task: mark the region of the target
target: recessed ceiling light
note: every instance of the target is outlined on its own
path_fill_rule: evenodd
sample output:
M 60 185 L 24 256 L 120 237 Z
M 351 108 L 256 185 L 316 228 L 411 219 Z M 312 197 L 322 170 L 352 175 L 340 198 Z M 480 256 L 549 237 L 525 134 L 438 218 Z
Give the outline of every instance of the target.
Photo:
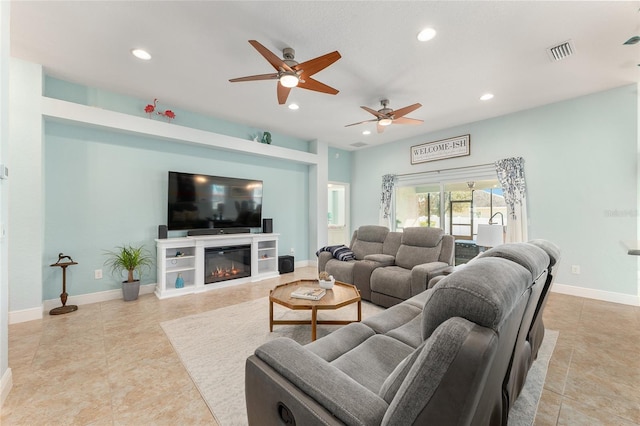
M 480 98 L 480 100 L 485 101 L 492 99 L 494 96 L 493 94 L 489 93 L 484 93 Z
M 142 49 L 136 48 L 137 49 L 132 49 L 131 52 L 134 56 L 142 60 L 150 60 L 151 58 L 151 54 L 146 51 Z
M 432 39 L 436 36 L 436 31 L 432 28 L 426 28 L 424 29 L 418 33 L 417 38 L 420 41 L 428 41 Z
M 292 110 L 297 110 L 299 109 L 299 105 L 295 103 L 292 103 L 288 105 L 288 108 Z
M 365 130 L 361 133 L 364 135 L 370 135 L 371 133 L 371 131 L 369 130 Z

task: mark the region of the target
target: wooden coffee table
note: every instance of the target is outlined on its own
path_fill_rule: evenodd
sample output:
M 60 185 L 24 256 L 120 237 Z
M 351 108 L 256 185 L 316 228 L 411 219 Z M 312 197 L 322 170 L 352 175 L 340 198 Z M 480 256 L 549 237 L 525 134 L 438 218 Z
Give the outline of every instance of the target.
M 290 325 L 311 324 L 312 332 L 312 341 L 316 341 L 317 331 L 317 324 L 341 325 L 361 321 L 361 298 L 358 289 L 353 285 L 336 281 L 332 289 L 326 290 L 326 294 L 318 301 L 295 298 L 291 297 L 291 293 L 300 286 L 319 287 L 317 280 L 298 280 L 289 283 L 278 285 L 270 292 L 269 301 L 269 312 L 270 316 L 269 321 L 270 330 L 272 333 L 274 325 Z M 335 310 L 357 302 L 357 320 L 317 320 L 317 314 L 318 310 Z M 273 302 L 293 310 L 311 310 L 311 320 L 273 320 Z

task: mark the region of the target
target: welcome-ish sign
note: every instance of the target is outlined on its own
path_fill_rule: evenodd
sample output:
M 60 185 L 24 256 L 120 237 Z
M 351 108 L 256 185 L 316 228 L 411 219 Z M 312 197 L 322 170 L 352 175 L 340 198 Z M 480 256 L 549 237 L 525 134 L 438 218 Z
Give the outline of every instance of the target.
M 411 165 L 415 164 L 443 159 L 470 155 L 470 134 L 465 135 L 438 141 L 418 145 L 410 147 L 411 153 Z

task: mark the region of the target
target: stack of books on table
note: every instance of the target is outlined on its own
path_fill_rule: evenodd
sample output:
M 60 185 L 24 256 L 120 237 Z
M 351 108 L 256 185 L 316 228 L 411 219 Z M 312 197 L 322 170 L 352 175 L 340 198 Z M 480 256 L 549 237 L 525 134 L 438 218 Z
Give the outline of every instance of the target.
M 326 290 L 321 288 L 313 287 L 307 287 L 303 286 L 298 288 L 291 293 L 291 297 L 296 298 L 311 300 L 319 300 L 326 294 Z

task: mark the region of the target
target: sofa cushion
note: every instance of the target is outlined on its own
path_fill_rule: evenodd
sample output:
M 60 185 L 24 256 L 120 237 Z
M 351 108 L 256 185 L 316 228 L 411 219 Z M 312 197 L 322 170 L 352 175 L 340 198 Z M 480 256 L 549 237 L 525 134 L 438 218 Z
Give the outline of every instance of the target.
M 340 356 L 356 347 L 375 334 L 371 328 L 361 323 L 356 322 L 340 328 L 327 335 L 322 338 L 305 345 L 305 348 L 314 353 L 325 360 L 329 362 L 334 360 Z
M 372 275 L 370 286 L 372 291 L 405 300 L 412 296 L 411 289 L 411 269 L 406 269 L 400 266 L 388 266 L 388 267 L 376 269 Z
M 330 363 L 331 365 L 342 371 L 361 385 L 373 392 L 378 393 L 385 380 L 402 360 L 415 350 L 414 348 L 388 336 L 376 335 L 368 339 L 360 345 Z
M 361 241 L 374 242 L 383 243 L 387 236 L 389 232 L 388 228 L 384 226 L 374 225 L 362 225 L 357 230 L 357 239 Z
M 367 318 L 362 321 L 363 324 L 369 327 L 379 334 L 385 334 L 394 329 L 400 327 L 418 316 L 422 313 L 422 309 L 413 305 L 405 303 L 402 303 L 391 307 L 382 312 Z
M 326 263 L 325 267 L 325 271 L 334 277 L 335 280 L 346 283 L 353 283 L 354 279 L 353 274 L 354 266 L 357 261 L 353 260 L 349 261 L 339 261 L 336 259 L 331 259 Z
M 524 267 L 530 271 L 532 279 L 536 279 L 549 265 L 549 257 L 544 250 L 532 244 L 524 243 L 510 243 L 497 246 L 480 254 L 480 258 L 491 257 L 499 257 L 507 259 Z
M 522 266 L 503 258 L 494 257 L 476 259 L 473 264 L 446 277 L 429 290 L 423 311 L 422 335 L 423 339 L 427 339 L 439 325 L 451 317 L 461 317 L 485 327 L 498 331 L 503 319 L 507 317 L 516 303 L 531 284 L 531 273 Z
M 439 245 L 444 235 L 444 230 L 440 228 L 422 227 L 408 227 L 403 230 L 401 244 L 406 245 L 422 247 L 435 247 Z
M 369 391 L 346 374 L 307 350 L 296 342 L 287 338 L 277 338 L 265 343 L 256 349 L 255 355 L 303 392 L 311 397 L 344 423 L 364 425 L 371 424 L 380 424 L 381 419 L 388 406 L 376 393 Z
M 407 269 L 411 269 L 415 266 L 420 264 L 438 261 L 441 249 L 440 244 L 444 235 L 444 231 L 439 228 L 410 227 L 405 229 L 402 236 L 402 242 L 398 250 L 396 257 L 396 265 Z
M 535 239 L 528 242 L 529 243 L 539 247 L 545 251 L 550 258 L 549 267 L 553 267 L 559 259 L 560 255 L 560 251 L 559 247 L 549 241 L 541 239 Z
M 403 232 L 389 232 L 383 243 L 383 254 L 390 255 L 395 257 L 400 246 L 402 239 Z
M 382 242 L 373 242 L 363 241 L 356 239 L 353 244 L 352 249 L 354 253 L 357 260 L 362 260 L 368 255 L 374 254 L 378 254 L 382 252 Z
M 402 244 L 398 250 L 396 258 L 396 265 L 409 270 L 417 265 L 426 263 L 437 262 L 439 259 L 440 251 L 440 247 L 419 247 Z
M 394 338 L 412 347 L 416 348 L 421 345 L 423 341 L 422 336 L 422 312 L 420 314 L 408 322 L 397 328 L 390 330 L 386 335 Z
M 383 226 L 369 225 L 358 227 L 353 239 L 351 248 L 354 253 L 357 260 L 362 260 L 366 255 L 373 254 L 379 254 L 383 252 L 383 243 L 389 232 L 388 228 Z
M 395 257 L 391 255 L 383 254 L 371 254 L 366 256 L 365 256 L 364 260 L 367 260 L 377 262 L 379 265 L 379 267 L 389 266 L 393 265 L 395 261 Z

